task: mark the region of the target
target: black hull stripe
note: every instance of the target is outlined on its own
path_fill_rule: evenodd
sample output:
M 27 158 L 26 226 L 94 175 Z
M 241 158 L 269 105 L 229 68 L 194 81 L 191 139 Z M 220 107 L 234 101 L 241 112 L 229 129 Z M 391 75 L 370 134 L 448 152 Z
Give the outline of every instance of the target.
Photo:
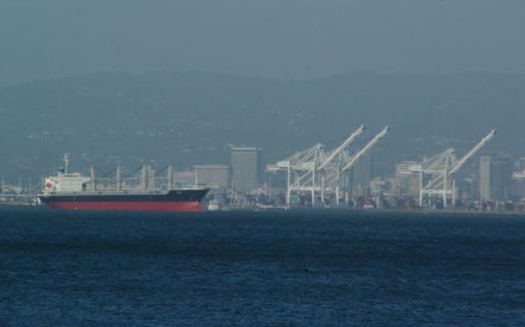
M 58 202 L 200 202 L 209 190 L 205 189 L 203 190 L 191 190 L 171 191 L 165 194 L 89 194 L 59 195 L 43 196 L 39 196 L 40 200 L 45 203 Z

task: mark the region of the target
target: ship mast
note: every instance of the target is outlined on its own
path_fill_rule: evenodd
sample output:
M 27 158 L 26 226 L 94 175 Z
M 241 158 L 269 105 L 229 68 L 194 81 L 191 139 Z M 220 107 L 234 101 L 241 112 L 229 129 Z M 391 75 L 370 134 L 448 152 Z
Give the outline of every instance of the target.
M 70 162 L 69 155 L 66 153 L 65 153 L 63 158 L 64 166 L 64 173 L 66 174 L 68 173 L 68 169 Z

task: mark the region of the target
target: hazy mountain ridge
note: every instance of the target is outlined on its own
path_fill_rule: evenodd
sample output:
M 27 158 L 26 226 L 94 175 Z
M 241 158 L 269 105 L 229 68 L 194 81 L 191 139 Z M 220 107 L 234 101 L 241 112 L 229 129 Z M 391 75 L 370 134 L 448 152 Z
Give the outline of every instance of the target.
M 0 136 L 2 140 L 0 174 L 39 174 L 55 166 L 61 153 L 70 152 L 77 158 L 84 154 L 78 165 L 85 165 L 92 161 L 100 165 L 108 164 L 106 158 L 133 166 L 145 160 L 155 160 L 158 165 L 173 163 L 183 167 L 206 162 L 227 162 L 227 148 L 229 144 L 243 144 L 263 147 L 265 159 L 274 160 L 318 142 L 336 143 L 361 123 L 369 124 L 369 135 L 385 125 L 393 126 L 391 134 L 377 151 L 389 161 L 439 150 L 444 145 L 461 146 L 474 141 L 491 128 L 500 130 L 492 150 L 520 153 L 525 139 L 525 75 L 503 74 L 413 75 L 355 73 L 312 81 L 281 82 L 208 73 L 158 73 L 134 75 L 121 73 L 101 74 L 52 80 L 36 81 L 0 89 Z

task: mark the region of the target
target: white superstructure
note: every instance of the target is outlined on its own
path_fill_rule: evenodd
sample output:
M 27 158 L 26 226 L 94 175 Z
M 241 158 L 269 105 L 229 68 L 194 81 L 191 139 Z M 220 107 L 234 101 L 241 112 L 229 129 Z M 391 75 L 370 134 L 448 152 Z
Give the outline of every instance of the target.
M 68 172 L 69 162 L 70 162 L 67 154 L 65 154 L 63 159 L 64 163 L 64 168 L 60 170 L 56 176 L 50 176 L 45 178 L 43 194 L 48 195 L 58 193 L 77 193 L 86 190 L 86 186 L 91 180 L 89 177 L 83 177 L 79 172 L 71 173 Z

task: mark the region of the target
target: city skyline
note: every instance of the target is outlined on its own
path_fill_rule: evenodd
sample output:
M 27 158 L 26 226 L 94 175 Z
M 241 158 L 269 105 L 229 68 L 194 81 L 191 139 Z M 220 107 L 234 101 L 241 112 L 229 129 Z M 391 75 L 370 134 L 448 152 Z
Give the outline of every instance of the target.
M 346 179 L 336 199 L 327 193 L 324 201 L 322 194 L 316 194 L 317 201 L 331 203 L 338 198 L 345 206 L 393 207 L 401 205 L 417 206 L 421 182 L 417 168 L 427 160 L 428 156 L 422 158 L 423 161 L 412 161 L 398 162 L 388 175 L 379 175 L 372 172 L 373 155 L 367 154 L 357 162 L 357 166 L 345 173 Z M 233 146 L 229 148 L 231 159 L 230 163 L 213 163 L 192 165 L 191 170 L 174 169 L 172 177 L 174 185 L 198 185 L 214 189 L 214 197 L 224 198 L 229 190 L 237 194 L 245 194 L 273 193 L 273 198 L 264 198 L 265 204 L 273 201 L 285 201 L 287 189 L 280 186 L 286 179 L 286 174 L 281 174 L 279 178 L 271 177 L 274 185 L 267 185 L 269 176 L 267 171 L 260 179 L 257 172 L 260 165 L 259 159 L 260 147 L 237 147 Z M 479 157 L 479 165 L 473 159 L 458 180 L 457 189 L 452 190 L 461 207 L 477 205 L 490 206 L 494 203 L 513 200 L 518 203 L 525 198 L 524 186 L 525 172 L 522 168 L 525 161 L 525 157 L 517 156 L 512 160 L 507 156 L 488 156 L 482 153 Z M 2 179 L 2 194 L 9 194 L 39 191 L 34 187 L 19 179 L 19 185 L 7 183 Z M 156 173 L 165 170 L 147 165 L 140 170 L 148 172 L 137 174 L 138 183 L 154 187 L 153 181 L 157 180 Z M 425 200 L 425 205 L 440 206 L 440 196 Z M 295 196 L 291 201 L 298 205 L 310 205 L 308 200 L 301 200 Z M 117 177 L 123 172 L 130 171 L 117 165 Z M 349 158 L 359 152 L 359 146 L 353 148 Z M 464 184 L 463 178 L 468 176 L 478 176 Z

